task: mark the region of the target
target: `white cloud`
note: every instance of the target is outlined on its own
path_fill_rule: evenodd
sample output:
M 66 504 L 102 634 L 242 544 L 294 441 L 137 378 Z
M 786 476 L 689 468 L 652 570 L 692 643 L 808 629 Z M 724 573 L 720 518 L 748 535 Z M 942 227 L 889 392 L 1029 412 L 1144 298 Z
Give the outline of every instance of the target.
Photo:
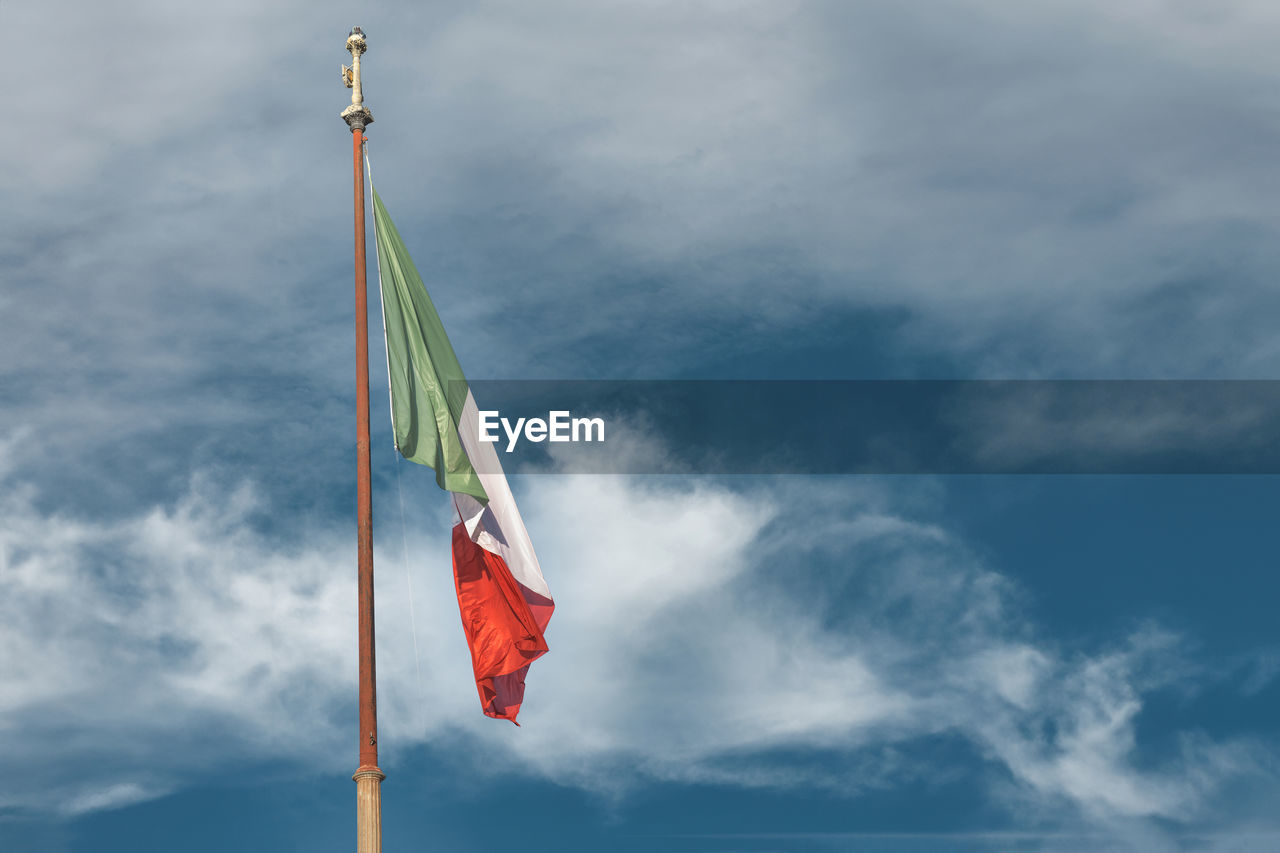
M 482 758 L 475 772 L 511 768 L 614 797 L 654 779 L 765 786 L 888 787 L 932 764 L 928 752 L 903 760 L 922 738 L 942 734 L 963 738 L 990 761 L 1001 797 L 1058 813 L 1064 807 L 1093 821 L 1183 817 L 1205 806 L 1222 782 L 1261 772 L 1244 745 L 1187 733 L 1181 751 L 1152 764 L 1134 741 L 1145 693 L 1180 678 L 1175 638 L 1150 628 L 1089 655 L 1066 655 L 1024 623 L 1008 594 L 1009 580 L 988 572 L 937 523 L 892 516 L 893 505 L 920 507 L 920 497 L 865 483 L 798 478 L 737 484 L 670 477 L 628 478 L 611 475 L 540 475 L 520 479 L 520 496 L 559 607 L 548 636 L 552 653 L 534 665 L 520 730 L 480 716 L 453 599 L 443 515 L 413 526 L 437 532 L 409 537 L 422 677 L 417 677 L 396 522 L 383 520 L 378 554 L 380 706 L 384 762 L 393 770 L 404 750 L 425 740 L 464 745 Z M 0 746 L 15 764 L 33 768 L 0 788 L 0 804 L 75 812 L 112 806 L 164 792 L 234 766 L 260 761 L 340 770 L 351 764 L 354 693 L 354 585 L 349 530 L 317 530 L 285 543 L 264 532 L 262 521 L 273 512 L 247 487 L 227 492 L 198 477 L 181 503 L 102 525 L 37 509 L 32 491 L 10 482 L 0 503 Z M 820 761 L 779 759 L 790 748 L 824 756 Z
M 1181 753 L 1153 771 L 1140 769 L 1135 741 L 1136 719 L 1143 706 L 1141 687 L 1154 688 L 1160 683 L 1143 685 L 1134 670 L 1148 661 L 1144 637 L 1137 636 L 1126 650 L 1100 654 L 1068 666 L 1058 662 L 1058 673 L 1045 673 L 1048 662 L 1040 653 L 1017 650 L 1024 666 L 1029 663 L 1031 671 L 1015 674 L 1013 683 L 1037 682 L 1039 697 L 1031 704 L 1022 690 L 1004 707 L 990 707 L 984 719 L 972 721 L 975 737 L 1005 764 L 1015 777 L 1043 795 L 1060 797 L 1080 805 L 1090 816 L 1102 818 L 1156 816 L 1175 819 L 1190 818 L 1221 779 L 1251 773 L 1257 766 L 1245 743 L 1186 742 Z M 1009 657 L 992 674 L 1000 687 L 1009 686 Z
M 63 803 L 60 812 L 72 816 L 88 812 L 119 808 L 164 795 L 168 790 L 153 788 L 147 788 L 132 782 L 121 782 L 96 790 L 87 790 L 74 796 L 70 800 Z

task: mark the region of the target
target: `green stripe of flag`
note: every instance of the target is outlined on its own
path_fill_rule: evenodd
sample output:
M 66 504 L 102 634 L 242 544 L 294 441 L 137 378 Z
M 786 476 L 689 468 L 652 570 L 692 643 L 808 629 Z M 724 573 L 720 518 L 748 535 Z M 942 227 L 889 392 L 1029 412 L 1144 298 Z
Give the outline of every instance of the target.
M 406 459 L 434 468 L 438 485 L 445 490 L 472 495 L 483 502 L 488 498 L 460 441 L 457 425 L 469 392 L 466 380 L 450 342 L 407 249 L 375 189 L 372 193 L 385 328 L 393 423 L 397 447 Z

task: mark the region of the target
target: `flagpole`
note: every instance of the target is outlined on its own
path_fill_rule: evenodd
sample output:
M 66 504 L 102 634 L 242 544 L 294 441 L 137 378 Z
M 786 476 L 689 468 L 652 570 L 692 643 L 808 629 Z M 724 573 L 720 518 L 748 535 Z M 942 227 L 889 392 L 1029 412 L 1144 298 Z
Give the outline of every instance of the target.
M 352 57 L 352 67 L 343 66 L 343 80 L 353 91 L 351 105 L 341 113 L 352 133 L 354 205 L 356 356 L 357 379 L 357 498 L 359 701 L 359 765 L 353 776 L 357 789 L 357 853 L 381 853 L 380 783 L 386 777 L 378 766 L 375 663 L 369 399 L 367 297 L 364 211 L 363 130 L 374 121 L 370 110 L 364 106 L 360 72 L 360 56 L 367 49 L 364 35 L 360 27 L 353 27 L 345 45 Z

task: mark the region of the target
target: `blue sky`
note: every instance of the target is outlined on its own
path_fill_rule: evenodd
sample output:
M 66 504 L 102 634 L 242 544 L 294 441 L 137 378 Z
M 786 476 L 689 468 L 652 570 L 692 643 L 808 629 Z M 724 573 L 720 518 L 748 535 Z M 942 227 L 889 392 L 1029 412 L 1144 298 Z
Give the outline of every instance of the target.
M 961 378 L 1271 379 L 1277 373 L 1276 32 L 1280 11 L 1262 2 L 765 2 L 280 4 L 53 3 L 0 5 L 14 47 L 7 78 L 23 103 L 0 165 L 0 529 L 0 848 L 37 851 L 350 849 L 354 836 L 355 684 L 350 149 L 337 70 L 351 24 L 369 33 L 365 80 L 374 175 L 472 379 Z M 625 459 L 671 452 L 642 422 L 617 433 L 618 473 L 577 473 L 568 457 L 511 478 L 558 606 L 518 729 L 480 716 L 448 573 L 449 510 L 426 471 L 395 463 L 375 346 L 373 414 L 384 816 L 388 849 L 531 850 L 1262 851 L 1278 847 L 1280 636 L 1274 625 L 1277 481 L 1263 476 L 631 476 Z

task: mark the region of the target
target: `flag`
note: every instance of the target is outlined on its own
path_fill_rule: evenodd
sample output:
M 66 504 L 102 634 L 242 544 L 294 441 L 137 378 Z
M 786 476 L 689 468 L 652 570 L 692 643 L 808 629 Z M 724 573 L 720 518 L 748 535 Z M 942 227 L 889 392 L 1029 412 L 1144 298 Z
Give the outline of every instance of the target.
M 492 443 L 479 441 L 477 407 L 445 330 L 408 252 L 371 182 L 395 446 L 406 459 L 434 468 L 437 485 L 451 493 L 457 516 L 452 536 L 452 560 L 459 608 L 483 711 L 488 716 L 516 721 L 530 664 L 549 650 L 543 636 L 555 605 Z

